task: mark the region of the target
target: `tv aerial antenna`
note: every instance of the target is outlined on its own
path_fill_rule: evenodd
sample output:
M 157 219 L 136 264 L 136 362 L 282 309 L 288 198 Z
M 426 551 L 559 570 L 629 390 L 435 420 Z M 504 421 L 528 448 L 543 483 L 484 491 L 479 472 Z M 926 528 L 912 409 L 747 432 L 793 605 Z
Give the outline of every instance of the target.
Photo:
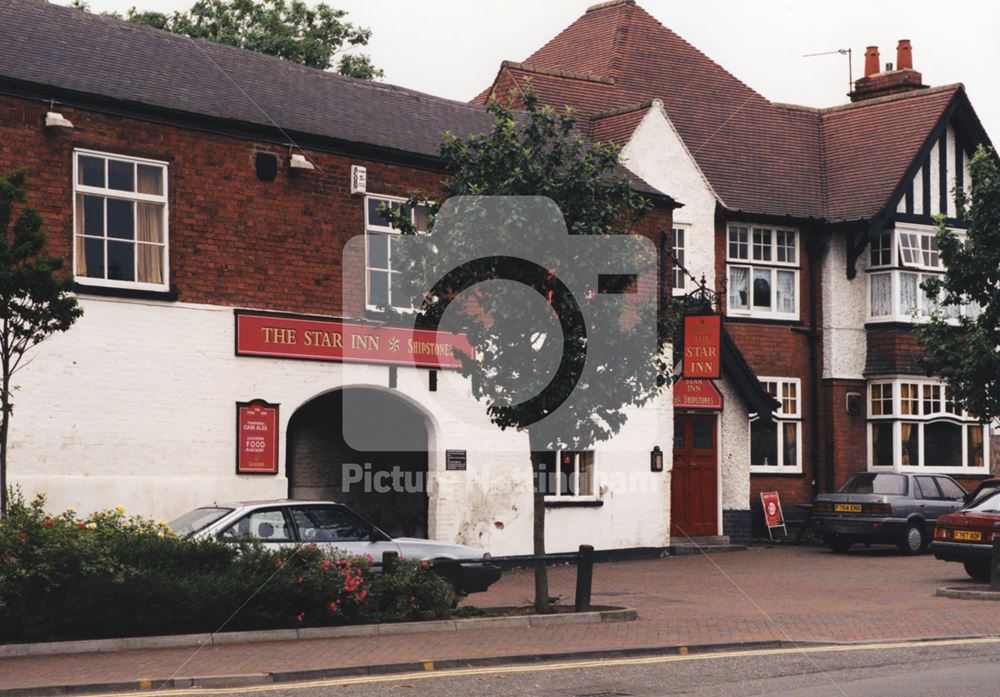
M 849 84 L 848 93 L 852 92 L 854 83 L 853 79 L 852 60 L 852 50 L 849 48 L 845 49 L 839 49 L 830 51 L 806 54 L 801 57 L 814 57 L 838 54 L 847 56 L 848 60 Z

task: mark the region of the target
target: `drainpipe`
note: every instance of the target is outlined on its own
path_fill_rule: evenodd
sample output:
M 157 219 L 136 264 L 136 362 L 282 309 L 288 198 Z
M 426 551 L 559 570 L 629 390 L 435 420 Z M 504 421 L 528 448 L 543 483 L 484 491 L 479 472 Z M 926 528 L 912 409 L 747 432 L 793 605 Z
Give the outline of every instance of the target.
M 821 434 L 820 407 L 821 371 L 819 351 L 821 336 L 818 323 L 819 299 L 819 268 L 825 253 L 825 243 L 820 237 L 822 230 L 815 227 L 809 230 L 809 235 L 804 246 L 809 260 L 809 286 L 810 324 L 807 333 L 812 388 L 810 392 L 810 403 L 812 442 L 810 450 L 810 464 L 813 476 L 812 483 L 814 496 L 832 487 L 833 475 L 832 461 L 821 473 L 820 459 Z

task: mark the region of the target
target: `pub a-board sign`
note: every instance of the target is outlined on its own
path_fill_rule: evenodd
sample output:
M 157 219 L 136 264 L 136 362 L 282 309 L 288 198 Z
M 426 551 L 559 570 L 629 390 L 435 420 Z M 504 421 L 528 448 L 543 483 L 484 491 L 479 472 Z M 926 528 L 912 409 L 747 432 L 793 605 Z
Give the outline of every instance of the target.
M 278 423 L 279 405 L 269 403 L 263 400 L 254 400 L 249 402 L 237 402 L 237 447 L 236 466 L 237 474 L 278 474 Z

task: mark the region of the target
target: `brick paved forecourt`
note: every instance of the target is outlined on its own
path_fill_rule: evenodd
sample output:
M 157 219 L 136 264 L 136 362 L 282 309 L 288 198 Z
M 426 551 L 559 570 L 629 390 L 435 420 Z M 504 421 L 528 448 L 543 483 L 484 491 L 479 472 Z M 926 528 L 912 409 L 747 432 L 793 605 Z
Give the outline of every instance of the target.
M 380 666 L 434 662 L 436 666 L 504 657 L 541 657 L 607 651 L 629 652 L 662 647 L 746 644 L 760 642 L 841 642 L 995 635 L 1000 627 L 1000 603 L 970 602 L 934 596 L 938 586 L 974 585 L 964 574 L 961 565 L 935 561 L 929 554 L 906 558 L 891 548 L 861 549 L 843 557 L 815 547 L 752 547 L 749 551 L 711 556 L 692 555 L 655 560 L 596 565 L 594 577 L 594 604 L 636 607 L 639 620 L 585 625 L 519 627 L 242 644 L 225 644 L 69 655 L 30 656 L 0 659 L 0 694 L 16 688 L 120 683 L 197 676 L 244 676 L 248 679 L 269 680 L 268 674 L 335 670 L 377 671 Z M 530 571 L 509 572 L 488 593 L 472 596 L 476 604 L 498 606 L 528 603 L 533 588 Z M 572 603 L 576 569 L 559 566 L 551 571 L 552 592 Z

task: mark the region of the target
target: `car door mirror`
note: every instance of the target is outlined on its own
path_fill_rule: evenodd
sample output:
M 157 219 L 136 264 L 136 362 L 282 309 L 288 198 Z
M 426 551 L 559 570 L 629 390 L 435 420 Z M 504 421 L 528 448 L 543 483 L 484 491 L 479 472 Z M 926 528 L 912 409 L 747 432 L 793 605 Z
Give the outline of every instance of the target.
M 375 542 L 389 541 L 391 538 L 384 533 L 376 527 L 371 527 L 369 535 L 369 540 L 374 543 Z

